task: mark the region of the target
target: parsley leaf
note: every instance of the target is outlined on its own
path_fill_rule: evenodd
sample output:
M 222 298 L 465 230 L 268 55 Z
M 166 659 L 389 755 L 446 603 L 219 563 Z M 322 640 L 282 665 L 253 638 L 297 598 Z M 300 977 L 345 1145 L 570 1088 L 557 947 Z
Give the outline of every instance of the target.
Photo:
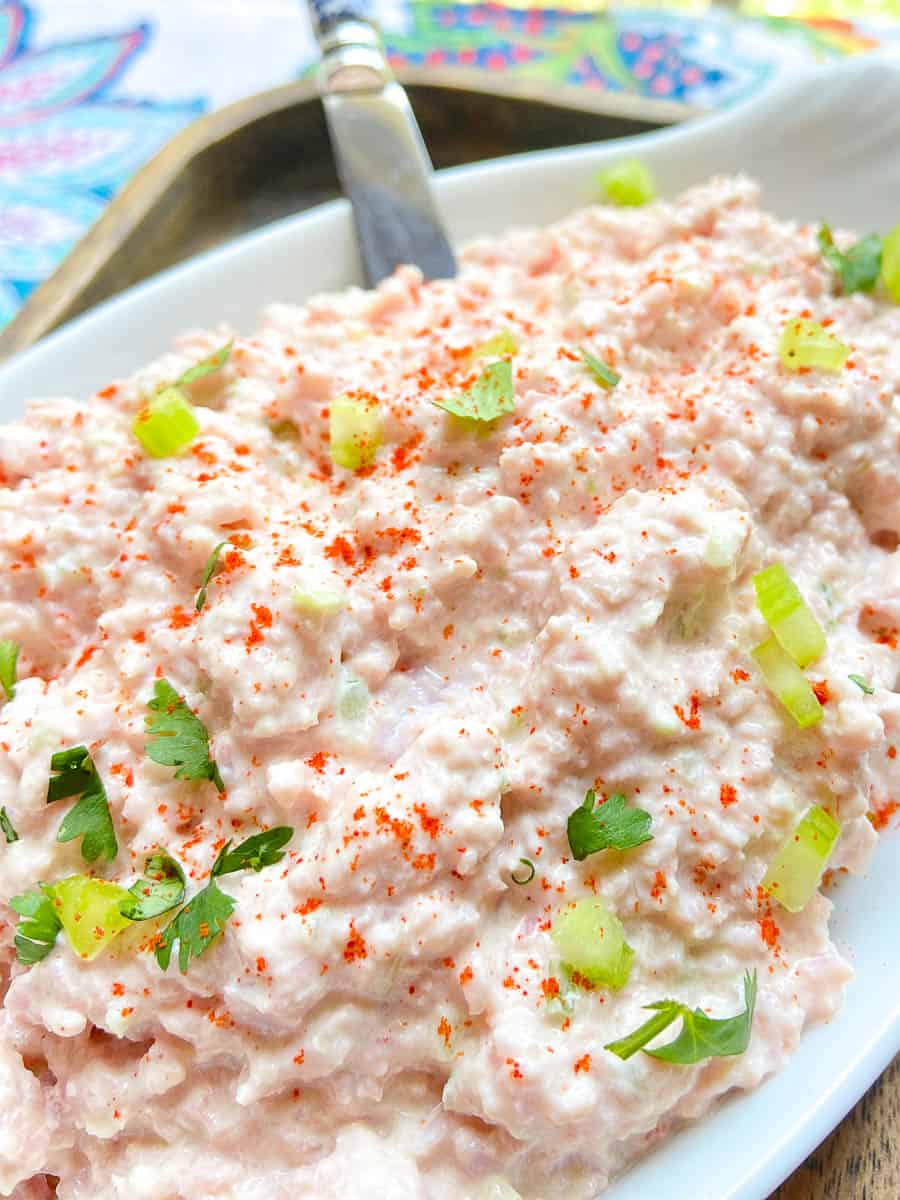
M 99 857 L 111 860 L 116 857 L 118 846 L 104 787 L 86 747 L 79 746 L 52 755 L 51 770 L 58 773 L 48 781 L 47 804 L 78 795 L 79 800 L 62 821 L 56 839 L 63 843 L 82 836 L 81 853 L 85 861 L 91 863 Z
M 11 844 L 19 840 L 19 836 L 12 823 L 4 806 L 0 808 L 0 830 L 4 834 L 7 844 Z
M 515 410 L 515 401 L 511 362 L 502 360 L 489 365 L 467 390 L 449 399 L 432 402 L 438 407 L 451 414 L 479 422 L 489 422 Z
M 178 964 L 182 975 L 186 972 L 191 959 L 199 956 L 211 945 L 223 930 L 236 905 L 236 901 L 218 888 L 212 879 L 203 890 L 197 893 L 177 915 L 161 934 L 155 952 L 156 960 L 163 971 L 167 970 L 175 941 L 179 942 Z
M 46 957 L 54 947 L 58 933 L 62 927 L 50 898 L 37 892 L 28 892 L 10 898 L 9 905 L 25 919 L 19 921 L 14 940 L 18 961 L 26 965 L 32 965 Z
M 284 858 L 284 848 L 294 835 L 293 827 L 275 827 L 249 837 L 232 850 L 230 840 L 221 850 L 210 873 L 213 878 L 244 869 L 251 869 L 258 872 L 267 866 L 272 865 Z
M 152 739 L 144 748 L 150 758 L 161 765 L 176 767 L 175 778 L 188 780 L 209 779 L 214 783 L 219 792 L 225 792 L 225 787 L 216 764 L 209 754 L 209 735 L 207 729 L 166 679 L 158 679 L 154 686 L 154 696 L 147 704 L 152 713 L 145 718 L 145 730 Z
M 94 786 L 97 779 L 93 763 L 85 746 L 77 746 L 65 751 L 56 752 L 51 758 L 51 770 L 58 773 L 48 781 L 47 804 L 77 795 Z
M 681 1065 L 690 1065 L 711 1057 L 737 1056 L 745 1051 L 749 1043 L 757 992 L 757 972 L 745 972 L 743 983 L 745 1010 L 731 1018 L 710 1018 L 700 1009 L 691 1009 L 675 1000 L 665 1000 L 646 1006 L 650 1010 L 655 1010 L 656 1014 L 629 1035 L 604 1047 L 624 1060 L 629 1058 L 639 1050 L 659 1060 Z M 655 1050 L 646 1050 L 647 1044 L 681 1016 L 683 1022 L 681 1031 L 673 1041 Z
M 605 802 L 595 807 L 595 792 L 591 788 L 586 794 L 584 800 L 568 817 L 567 830 L 569 845 L 575 858 L 580 861 L 589 855 L 607 849 L 628 850 L 653 839 L 650 833 L 651 815 L 641 809 L 629 807 L 623 794 L 613 793 Z
M 584 363 L 597 383 L 606 390 L 613 390 L 620 380 L 621 376 L 604 362 L 582 348 L 579 348 Z
M 857 674 L 849 674 L 848 678 L 858 686 L 865 694 L 870 695 L 875 694 L 875 688 L 870 685 L 863 677 Z
M 0 682 L 7 700 L 12 700 L 15 694 L 16 672 L 17 661 L 20 650 L 19 646 L 11 640 L 0 640 Z
M 195 381 L 219 370 L 228 362 L 233 345 L 233 339 L 193 366 L 184 371 L 175 382 L 174 387 L 180 387 L 187 386 Z
M 220 554 L 224 546 L 228 544 L 226 540 L 221 542 L 213 549 L 207 561 L 199 590 L 195 602 L 196 611 L 201 612 L 206 602 L 208 586 L 218 566 Z
M 226 874 L 247 869 L 258 871 L 279 861 L 284 857 L 283 848 L 295 833 L 292 827 L 275 827 L 251 836 L 232 850 L 230 841 L 220 851 L 213 865 L 208 884 L 191 899 L 162 933 L 155 951 L 157 961 L 162 970 L 167 970 L 175 941 L 179 943 L 179 969 L 184 974 L 191 959 L 203 953 L 223 930 L 236 905 L 236 901 L 217 886 L 216 878 Z
M 824 259 L 835 274 L 840 278 L 843 292 L 847 294 L 858 291 L 871 292 L 876 284 L 881 270 L 882 242 L 878 235 L 870 235 L 855 243 L 845 252 L 841 252 L 835 244 L 829 226 L 823 223 L 818 230 L 817 240 Z
M 129 920 L 140 921 L 155 918 L 175 907 L 183 901 L 185 889 L 185 875 L 179 863 L 163 850 L 158 850 L 147 857 L 144 866 L 144 876 L 128 889 L 132 898 L 123 900 L 119 906 L 120 913 Z

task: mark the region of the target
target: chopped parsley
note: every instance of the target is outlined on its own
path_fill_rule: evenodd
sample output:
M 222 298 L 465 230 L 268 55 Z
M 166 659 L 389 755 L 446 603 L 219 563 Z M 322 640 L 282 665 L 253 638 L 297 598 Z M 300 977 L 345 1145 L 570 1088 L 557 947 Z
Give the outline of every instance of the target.
M 58 933 L 62 927 L 51 898 L 38 892 L 27 892 L 10 899 L 9 904 L 23 919 L 19 921 L 14 940 L 18 961 L 26 965 L 32 965 L 44 959 L 54 947 Z
M 79 746 L 54 754 L 51 759 L 51 770 L 56 773 L 48 782 L 47 804 L 75 796 L 80 798 L 62 821 L 56 839 L 62 844 L 81 836 L 81 853 L 85 861 L 90 863 L 101 857 L 110 861 L 116 857 L 118 846 L 104 786 L 86 747 Z
M 478 422 L 489 422 L 515 410 L 515 398 L 511 363 L 505 359 L 489 365 L 470 387 L 463 392 L 446 400 L 433 401 L 436 406 L 453 415 Z
M 595 790 L 589 789 L 583 801 L 569 816 L 567 824 L 567 833 L 570 848 L 575 858 L 580 861 L 592 854 L 608 849 L 623 851 L 634 848 L 652 839 L 650 831 L 651 816 L 643 810 L 629 806 L 624 795 L 617 793 L 612 794 L 606 801 L 596 806 Z
M 880 275 L 882 255 L 882 241 L 878 235 L 870 235 L 853 244 L 846 252 L 841 252 L 835 244 L 829 225 L 822 223 L 817 234 L 817 241 L 825 261 L 840 280 L 843 293 L 848 294 L 858 291 L 872 292 Z
M 212 551 L 207 561 L 202 578 L 201 585 L 196 597 L 195 604 L 196 611 L 200 612 L 206 603 L 207 589 L 214 574 L 217 569 L 221 552 L 224 546 L 228 544 L 226 540 L 219 543 Z
M 524 857 L 519 859 L 519 863 L 525 868 L 525 873 L 514 870 L 510 874 L 511 881 L 518 885 L 524 886 L 531 882 L 534 878 L 536 873 L 534 863 L 530 860 Z
M 624 1060 L 629 1058 L 639 1050 L 659 1060 L 681 1065 L 693 1064 L 711 1057 L 724 1057 L 738 1055 L 746 1050 L 749 1042 L 757 992 L 757 972 L 745 972 L 743 983 L 745 1006 L 744 1011 L 731 1018 L 710 1018 L 699 1008 L 693 1010 L 677 1001 L 667 999 L 645 1006 L 656 1013 L 636 1030 L 622 1039 L 606 1044 L 605 1048 Z M 647 1050 L 645 1046 L 681 1016 L 683 1022 L 681 1031 L 673 1041 L 655 1050 Z
M 232 850 L 230 840 L 221 850 L 210 873 L 213 878 L 238 871 L 248 869 L 258 872 L 267 866 L 273 865 L 284 858 L 284 847 L 290 842 L 294 832 L 292 827 L 281 826 L 271 828 L 248 838 Z
M 195 381 L 221 369 L 229 360 L 233 345 L 233 339 L 181 374 L 175 382 L 174 387 L 183 387 L 189 385 Z
M 163 971 L 167 970 L 175 941 L 179 943 L 178 964 L 182 974 L 186 972 L 191 959 L 199 956 L 211 945 L 223 930 L 236 905 L 236 901 L 225 893 L 212 881 L 194 896 L 162 933 L 155 950 L 156 960 Z
M 166 679 L 158 679 L 154 686 L 154 697 L 147 703 L 151 712 L 145 719 L 145 730 L 152 740 L 144 747 L 150 759 L 162 765 L 176 767 L 175 778 L 189 780 L 207 779 L 212 781 L 220 793 L 226 791 L 216 763 L 209 754 L 209 734 L 205 726 Z
M 620 375 L 604 362 L 584 349 L 580 348 L 582 359 L 595 381 L 606 390 L 613 390 L 620 381 Z
M 15 695 L 16 672 L 18 656 L 21 648 L 11 640 L 0 640 L 0 684 L 7 700 L 12 700 Z
M 4 834 L 7 844 L 11 844 L 19 840 L 19 836 L 12 823 L 4 806 L 0 808 L 0 830 Z
M 473 348 L 471 358 L 484 357 L 492 357 L 498 355 L 514 355 L 518 353 L 519 347 L 518 341 L 514 334 L 507 329 L 503 329 L 483 343 Z
M 140 921 L 155 918 L 177 906 L 183 901 L 185 890 L 185 875 L 179 863 L 163 850 L 157 850 L 145 859 L 144 876 L 128 889 L 130 897 L 120 903 L 119 910 L 122 915 L 132 921 Z
M 875 688 L 870 685 L 863 677 L 857 674 L 849 674 L 848 679 L 855 683 L 865 694 L 870 695 L 875 694 Z
M 284 856 L 282 848 L 294 834 L 291 827 L 277 827 L 252 836 L 231 850 L 229 843 L 221 850 L 214 863 L 208 884 L 186 904 L 161 934 L 154 954 L 162 970 L 167 971 L 175 942 L 179 943 L 178 960 L 180 972 L 185 973 L 191 960 L 204 953 L 224 929 L 236 905 L 235 900 L 220 889 L 216 882 L 218 876 L 245 869 L 260 870 L 281 860 Z

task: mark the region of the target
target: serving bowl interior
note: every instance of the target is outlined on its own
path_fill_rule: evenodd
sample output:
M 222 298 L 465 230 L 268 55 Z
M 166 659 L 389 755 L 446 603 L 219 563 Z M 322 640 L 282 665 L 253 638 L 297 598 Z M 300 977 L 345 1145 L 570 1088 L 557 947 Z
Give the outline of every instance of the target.
M 765 206 L 781 216 L 807 222 L 825 217 L 834 225 L 882 232 L 900 220 L 900 65 L 868 57 L 779 84 L 747 106 L 677 128 L 612 143 L 498 160 L 442 173 L 437 182 L 439 201 L 457 243 L 515 226 L 547 223 L 594 199 L 596 169 L 624 155 L 638 155 L 652 167 L 663 194 L 671 195 L 714 174 L 745 172 L 761 180 Z M 840 1015 L 828 1025 L 809 1032 L 784 1072 L 752 1093 L 734 1097 L 651 1152 L 607 1193 L 609 1200 L 763 1200 L 840 1119 L 900 1048 L 900 928 L 894 889 L 900 873 L 900 836 L 885 834 L 866 877 L 842 881 L 834 891 L 834 937 L 856 971 Z M 351 219 L 344 201 L 277 223 L 162 274 L 88 313 L 0 368 L 0 422 L 18 417 L 29 397 L 87 394 L 157 356 L 184 330 L 223 324 L 250 333 L 263 306 L 275 300 L 300 302 L 314 293 L 341 289 L 360 280 Z

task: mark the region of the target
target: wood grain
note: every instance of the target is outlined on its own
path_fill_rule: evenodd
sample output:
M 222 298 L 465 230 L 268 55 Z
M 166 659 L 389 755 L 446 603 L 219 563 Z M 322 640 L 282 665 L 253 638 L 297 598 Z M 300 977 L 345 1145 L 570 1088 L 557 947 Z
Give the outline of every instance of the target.
M 48 280 L 33 292 L 12 322 L 0 334 L 0 358 L 16 353 L 85 310 L 167 266 L 276 217 L 296 213 L 337 194 L 337 181 L 321 105 L 312 82 L 302 81 L 251 96 L 196 120 L 175 136 L 129 182 Z M 499 79 L 485 72 L 428 69 L 399 71 L 437 168 L 524 151 L 612 139 L 688 118 L 695 111 L 678 103 L 572 87 L 553 87 Z
M 773 1194 L 770 1200 L 898 1200 L 900 1196 L 900 1146 L 896 1135 L 900 1118 L 900 1059 L 893 1064 L 861 1100 L 840 1125 L 787 1181 Z

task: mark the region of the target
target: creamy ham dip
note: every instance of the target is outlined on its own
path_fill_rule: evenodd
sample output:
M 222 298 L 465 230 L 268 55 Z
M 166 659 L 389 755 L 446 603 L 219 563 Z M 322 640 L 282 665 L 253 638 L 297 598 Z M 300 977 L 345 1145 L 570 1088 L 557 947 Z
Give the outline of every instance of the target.
M 828 938 L 832 901 L 819 892 L 796 914 L 784 910 L 758 886 L 769 863 L 809 804 L 824 806 L 842 825 L 829 873 L 861 870 L 894 805 L 900 700 L 894 692 L 900 619 L 898 421 L 900 310 L 875 296 L 839 296 L 811 229 L 767 216 L 748 179 L 721 179 L 635 211 L 594 206 L 547 230 L 516 231 L 465 250 L 458 279 L 427 285 L 409 268 L 378 287 L 270 309 L 255 337 L 237 338 L 226 366 L 186 387 L 201 429 L 181 455 L 151 459 L 131 431 L 145 399 L 228 340 L 229 330 L 190 334 L 158 362 L 88 398 L 33 400 L 0 441 L 0 637 L 21 646 L 15 697 L 0 706 L 0 800 L 20 839 L 0 846 L 4 1001 L 0 1018 L 0 1195 L 65 1199 L 438 1200 L 587 1199 L 680 1124 L 785 1066 L 805 1028 L 835 1014 L 850 970 Z M 156 965 L 152 939 L 123 935 L 85 962 L 63 936 L 35 966 L 16 961 L 11 897 L 70 875 L 95 873 L 129 887 L 151 849 L 164 846 L 187 870 L 189 895 L 202 886 L 223 843 L 280 824 L 295 830 L 283 862 L 219 880 L 236 905 L 224 934 L 182 973 Z M 820 724 L 801 731 L 761 678 L 749 651 L 768 634 L 753 597 L 753 573 L 782 561 L 826 632 L 827 652 L 807 673 L 825 710 Z M 747 1051 L 686 1066 L 604 1050 L 646 1020 L 645 1006 L 669 996 L 721 1018 L 741 1012 L 743 972 L 757 971 L 758 998 Z M 624 988 L 583 987 L 564 977 L 552 930 L 567 905 L 597 895 L 620 920 L 635 960 Z M 56 840 L 64 806 L 46 803 L 52 753 L 85 745 L 105 788 L 119 847 L 115 860 L 86 865 L 77 842 Z M 158 678 L 168 679 L 205 724 L 225 788 L 178 778 L 146 754 L 145 707 Z M 651 841 L 574 860 L 566 821 L 591 786 L 600 798 L 619 792 L 652 817 Z M 432 404 L 464 390 L 489 361 L 472 352 L 503 330 L 513 334 L 515 411 L 476 431 Z M 378 407 L 384 434 L 372 464 L 357 473 L 330 462 L 329 405 L 341 394 Z M 852 349 L 840 372 L 786 371 L 776 350 L 784 323 L 799 316 L 823 323 Z M 582 362 L 582 346 L 615 369 L 618 386 L 601 387 Z M 212 549 L 227 540 L 201 613 L 193 602 Z

